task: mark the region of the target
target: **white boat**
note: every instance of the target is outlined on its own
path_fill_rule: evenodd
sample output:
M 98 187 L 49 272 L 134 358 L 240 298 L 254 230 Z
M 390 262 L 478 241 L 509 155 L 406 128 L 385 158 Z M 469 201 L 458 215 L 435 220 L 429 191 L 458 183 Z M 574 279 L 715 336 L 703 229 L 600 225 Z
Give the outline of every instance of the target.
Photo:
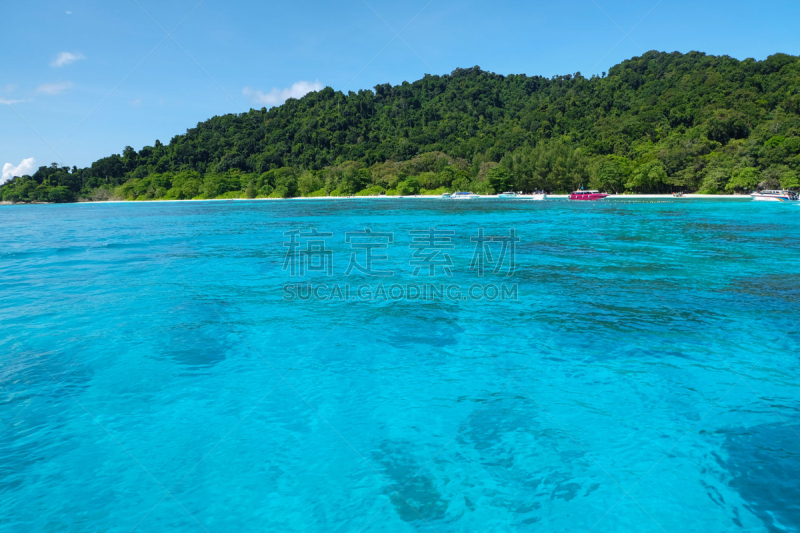
M 508 192 L 504 192 L 498 195 L 498 198 L 516 198 L 517 196 L 516 192 L 509 191 Z
M 798 201 L 798 192 L 787 190 L 764 190 L 759 192 L 753 192 L 751 195 L 752 199 L 758 201 L 776 201 L 781 202 L 794 201 Z
M 441 197 L 443 199 L 449 199 L 451 198 L 451 194 L 449 193 L 443 193 Z
M 460 200 L 464 200 L 475 199 L 480 198 L 480 196 L 471 192 L 456 192 L 451 195 L 449 199 Z
M 546 194 L 542 193 L 534 193 L 532 196 L 531 200 L 539 201 L 543 201 L 547 199 Z

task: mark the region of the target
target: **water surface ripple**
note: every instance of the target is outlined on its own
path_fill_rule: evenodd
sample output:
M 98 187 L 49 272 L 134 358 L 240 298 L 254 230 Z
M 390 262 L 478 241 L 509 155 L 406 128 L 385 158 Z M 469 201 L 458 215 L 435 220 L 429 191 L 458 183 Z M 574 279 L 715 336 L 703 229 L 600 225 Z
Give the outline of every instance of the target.
M 256 531 L 353 532 L 597 531 L 764 532 L 800 531 L 800 335 L 800 208 L 735 201 L 678 201 L 662 203 L 592 203 L 501 201 L 397 200 L 222 202 L 14 206 L 0 208 L 0 532 Z M 409 229 L 453 229 L 453 277 L 436 276 L 435 283 L 518 283 L 519 301 L 288 301 L 283 298 L 285 231 L 331 231 L 332 276 L 314 272 L 304 279 L 315 283 L 418 283 L 429 278 L 412 276 Z M 393 279 L 344 275 L 351 253 L 344 234 L 367 227 L 396 235 L 381 267 L 395 270 Z M 474 237 L 482 227 L 486 235 L 519 234 L 514 275 L 470 272 Z

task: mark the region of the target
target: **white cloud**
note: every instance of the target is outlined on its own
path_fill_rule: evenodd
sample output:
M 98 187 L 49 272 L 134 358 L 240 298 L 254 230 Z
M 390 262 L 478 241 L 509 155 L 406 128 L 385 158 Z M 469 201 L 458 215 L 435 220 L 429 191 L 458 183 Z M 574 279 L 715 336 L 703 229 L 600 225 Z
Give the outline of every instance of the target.
M 35 159 L 31 157 L 22 160 L 22 161 L 17 167 L 10 163 L 5 163 L 2 170 L 2 177 L 0 180 L 0 184 L 1 184 L 16 176 L 30 175 L 35 169 Z
M 242 92 L 244 96 L 249 97 L 253 103 L 260 104 L 267 106 L 275 106 L 281 104 L 290 98 L 300 98 L 308 93 L 318 91 L 325 87 L 317 80 L 313 82 L 301 81 L 294 83 L 291 87 L 282 89 L 274 88 L 269 92 L 265 93 L 259 90 L 255 90 L 249 87 L 245 87 Z
M 14 99 L 6 98 L 0 95 L 0 104 L 8 105 L 12 105 L 27 102 L 31 100 L 25 99 Z M 3 92 L 6 94 L 10 94 L 16 90 L 16 85 L 11 84 L 7 84 L 5 87 Z
M 56 58 L 50 65 L 54 67 L 62 67 L 70 64 L 74 62 L 86 58 L 83 54 L 79 53 L 61 52 Z
M 29 101 L 31 100 L 23 99 L 6 99 L 1 96 L 0 97 L 0 104 L 8 105 L 12 105 L 20 103 L 24 103 Z
M 72 13 L 71 11 L 67 11 L 65 12 L 67 15 L 71 15 Z
M 37 93 L 42 93 L 50 95 L 56 95 L 61 93 L 73 87 L 73 84 L 70 82 L 60 82 L 56 83 L 48 83 L 40 85 L 36 90 Z
M 140 98 L 136 98 L 136 99 L 131 100 L 127 103 L 132 107 L 134 107 L 136 108 L 141 106 L 142 101 Z

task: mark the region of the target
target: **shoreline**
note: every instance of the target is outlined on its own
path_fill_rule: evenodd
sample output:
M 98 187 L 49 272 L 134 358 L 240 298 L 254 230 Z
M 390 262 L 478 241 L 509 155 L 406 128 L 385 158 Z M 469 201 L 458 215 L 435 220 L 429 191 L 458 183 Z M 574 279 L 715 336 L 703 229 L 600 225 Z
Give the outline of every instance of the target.
M 299 201 L 328 200 L 390 200 L 394 199 L 415 200 L 443 200 L 440 196 L 427 195 L 405 196 L 383 196 L 352 196 L 348 197 L 336 196 L 303 197 L 283 198 L 232 198 L 171 200 L 159 199 L 138 201 L 134 200 L 117 200 L 73 202 L 63 205 L 110 204 L 165 203 L 210 202 Z M 610 195 L 602 200 L 595 200 L 601 202 L 610 202 L 635 199 L 663 200 L 668 199 L 677 201 L 684 200 L 703 200 L 712 199 L 735 200 L 750 200 L 750 195 L 687 194 L 681 197 L 675 197 L 671 194 L 621 194 L 617 195 Z M 532 200 L 532 195 L 520 195 L 515 198 L 501 199 L 496 195 L 482 195 L 474 200 L 486 199 L 515 201 L 513 200 Z M 0 206 L 23 205 L 57 205 L 50 202 L 20 203 L 0 202 Z M 547 195 L 546 200 L 569 200 L 569 194 L 557 195 Z

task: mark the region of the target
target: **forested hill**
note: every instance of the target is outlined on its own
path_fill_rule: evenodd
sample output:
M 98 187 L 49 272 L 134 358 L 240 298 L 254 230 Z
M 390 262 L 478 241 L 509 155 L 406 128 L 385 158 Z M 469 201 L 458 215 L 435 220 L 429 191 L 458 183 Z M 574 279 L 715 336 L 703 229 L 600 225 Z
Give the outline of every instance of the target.
M 609 191 L 664 192 L 675 190 L 714 192 L 746 191 L 758 186 L 800 187 L 800 58 L 779 53 L 761 61 L 692 54 L 650 52 L 615 66 L 606 74 L 587 78 L 579 74 L 552 77 L 495 74 L 473 67 L 394 86 L 388 84 L 346 95 L 328 88 L 274 108 L 214 117 L 164 144 L 158 141 L 137 152 L 132 148 L 95 162 L 88 168 L 42 167 L 32 176 L 17 177 L 0 187 L 0 194 L 5 201 L 73 201 L 79 199 L 158 199 L 313 196 L 355 194 L 404 194 L 463 189 L 483 193 L 505 189 L 567 191 L 584 185 Z

